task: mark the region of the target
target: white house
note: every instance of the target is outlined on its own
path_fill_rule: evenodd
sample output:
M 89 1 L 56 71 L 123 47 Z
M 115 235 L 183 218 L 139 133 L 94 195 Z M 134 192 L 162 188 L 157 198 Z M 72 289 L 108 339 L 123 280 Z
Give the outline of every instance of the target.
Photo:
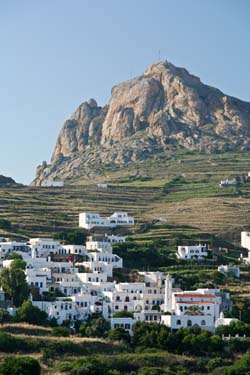
M 43 187 L 57 187 L 61 188 L 64 187 L 64 182 L 62 181 L 55 181 L 51 180 L 47 180 L 45 181 L 40 185 Z
M 86 320 L 88 316 L 89 312 L 89 307 L 84 308 L 80 308 L 77 303 L 78 302 L 72 301 L 66 301 L 62 299 L 59 299 L 53 302 L 43 301 L 32 301 L 32 304 L 40 309 L 40 310 L 45 311 L 50 319 L 55 318 L 58 324 L 62 324 L 66 320 L 73 320 L 71 321 L 80 320 Z
M 124 236 L 113 235 L 109 235 L 105 233 L 105 235 L 103 236 L 88 236 L 87 239 L 88 242 L 103 242 L 118 243 L 122 243 L 126 242 L 126 237 Z
M 59 241 L 56 241 L 51 238 L 31 238 L 29 241 L 30 246 L 32 255 L 32 257 L 46 257 L 50 254 L 59 252 L 59 250 L 62 246 Z
M 220 185 L 220 187 L 227 187 L 232 186 L 236 184 L 236 180 L 231 180 L 225 179 L 227 180 L 221 180 Z
M 161 323 L 166 325 L 173 329 L 178 329 L 184 327 L 192 327 L 195 325 L 207 330 L 214 331 L 215 327 L 215 321 L 219 318 L 220 310 L 222 307 L 222 298 L 219 294 L 219 290 L 199 289 L 191 291 L 174 292 L 172 286 L 172 278 L 168 274 L 165 284 L 165 293 L 164 310 L 166 314 L 161 315 Z
M 222 273 L 220 274 L 226 275 L 230 274 L 237 278 L 240 278 L 240 270 L 238 266 L 222 265 L 220 266 L 218 266 L 218 272 Z
M 97 183 L 97 188 L 107 189 L 108 187 L 107 183 L 99 183 L 98 185 Z
M 110 223 L 113 226 L 123 226 L 123 225 L 127 226 L 134 225 L 134 218 L 129 216 L 127 212 L 116 212 L 109 217 Z
M 110 323 L 111 323 L 111 329 L 120 328 L 124 328 L 132 337 L 133 333 L 133 326 L 136 322 L 136 320 L 130 317 L 113 318 L 112 316 Z
M 129 216 L 126 212 L 116 212 L 109 217 L 101 217 L 99 213 L 85 212 L 79 214 L 79 227 L 85 228 L 85 229 L 89 230 L 95 227 L 108 227 L 112 228 L 118 226 L 127 226 L 134 225 L 134 218 Z
M 30 250 L 29 245 L 28 247 L 27 243 L 19 242 L 13 242 L 9 241 L 7 242 L 0 242 L 0 258 L 1 260 L 5 259 L 6 255 L 10 254 L 14 252 L 21 251 L 25 252 L 29 252 Z
M 239 321 L 238 319 L 234 318 L 224 318 L 224 314 L 225 313 L 221 312 L 219 317 L 215 322 L 215 328 L 216 328 L 221 325 L 229 325 L 232 323 L 230 322 L 235 322 Z
M 244 231 L 245 232 L 241 232 L 241 246 L 244 248 L 248 249 L 250 252 L 250 232 Z
M 207 250 L 207 245 L 205 244 L 198 244 L 200 245 L 192 246 L 178 246 L 178 249 L 176 255 L 178 259 L 188 260 L 193 259 L 202 259 L 208 255 Z
M 25 272 L 28 285 L 33 286 L 37 288 L 39 288 L 40 293 L 42 293 L 48 291 L 48 286 L 52 281 L 51 273 L 51 269 L 47 268 L 34 269 L 30 268 L 26 268 Z

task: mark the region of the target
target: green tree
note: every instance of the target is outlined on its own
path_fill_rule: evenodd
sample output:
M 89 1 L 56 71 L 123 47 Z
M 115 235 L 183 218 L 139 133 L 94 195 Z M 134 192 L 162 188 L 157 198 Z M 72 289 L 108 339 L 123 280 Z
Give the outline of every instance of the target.
M 40 365 L 38 361 L 36 359 L 29 357 L 24 357 L 10 356 L 6 358 L 5 358 L 3 363 L 0 368 L 0 373 L 3 375 L 40 375 L 41 371 Z
M 102 315 L 98 314 L 92 314 L 87 321 L 82 324 L 79 329 L 81 336 L 90 337 L 106 337 L 110 328 L 110 323 L 106 321 Z
M 109 331 L 108 336 L 111 340 L 122 341 L 129 343 L 130 341 L 130 335 L 124 328 L 120 327 L 114 329 Z
M 7 260 L 22 259 L 22 256 L 21 255 L 16 253 L 17 252 L 11 252 L 13 253 L 6 254 L 5 259 Z
M 8 322 L 9 322 L 13 319 L 12 318 L 8 311 L 4 309 L 1 308 L 0 311 L 0 323 L 2 324 Z
M 51 330 L 51 335 L 54 336 L 69 337 L 71 332 L 70 328 L 62 326 L 60 327 L 53 327 L 52 332 Z
M 47 323 L 47 320 L 48 316 L 46 312 L 42 311 L 37 307 L 32 305 L 33 304 L 29 301 L 24 301 L 17 311 L 17 320 L 21 322 L 26 322 L 32 324 L 43 325 Z
M 86 234 L 83 229 L 79 228 L 74 228 L 69 231 L 65 232 L 62 232 L 55 234 L 54 238 L 62 241 L 67 244 L 70 244 L 81 245 L 84 243 L 85 243 L 87 235 Z
M 21 258 L 14 258 L 12 262 L 11 261 L 10 269 L 13 270 L 13 271 L 18 269 L 25 270 L 26 266 L 26 262 Z
M 23 301 L 27 299 L 29 294 L 29 290 L 28 285 L 26 281 L 26 277 L 23 269 L 25 266 L 25 262 L 20 259 L 16 259 L 12 261 L 12 262 L 9 268 L 4 267 L 0 274 L 0 284 L 6 294 L 13 300 L 13 304 L 17 307 L 21 305 Z

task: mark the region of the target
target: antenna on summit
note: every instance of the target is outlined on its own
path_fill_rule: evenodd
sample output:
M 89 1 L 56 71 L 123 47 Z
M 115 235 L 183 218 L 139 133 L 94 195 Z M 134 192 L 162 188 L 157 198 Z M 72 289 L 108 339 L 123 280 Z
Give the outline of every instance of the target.
M 159 48 L 158 55 L 158 61 L 162 60 L 161 59 L 161 52 Z

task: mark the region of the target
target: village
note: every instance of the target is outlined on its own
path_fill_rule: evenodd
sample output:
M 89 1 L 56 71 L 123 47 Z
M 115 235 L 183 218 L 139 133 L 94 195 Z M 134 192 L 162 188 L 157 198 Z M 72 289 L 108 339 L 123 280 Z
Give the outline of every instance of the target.
M 54 319 L 59 325 L 66 321 L 70 321 L 73 330 L 75 321 L 85 321 L 92 313 L 100 313 L 110 324 L 112 329 L 120 327 L 133 335 L 133 326 L 137 321 L 146 322 L 156 322 L 167 326 L 174 330 L 185 327 L 190 328 L 196 326 L 214 333 L 218 325 L 229 325 L 236 318 L 225 318 L 224 314 L 231 312 L 232 304 L 229 293 L 224 292 L 219 289 L 201 288 L 194 290 L 184 290 L 174 287 L 174 281 L 171 275 L 156 271 L 139 271 L 139 281 L 133 282 L 116 282 L 113 278 L 113 269 L 123 269 L 123 258 L 113 253 L 113 243 L 126 243 L 126 236 L 102 233 L 88 235 L 85 245 L 64 245 L 60 241 L 49 238 L 32 238 L 27 242 L 13 242 L 2 238 L 0 244 L 1 269 L 10 267 L 14 259 L 5 259 L 10 254 L 19 254 L 25 263 L 25 270 L 26 280 L 30 288 L 37 291 L 29 296 L 32 304 L 48 314 L 49 319 Z M 125 212 L 116 212 L 106 218 L 101 217 L 98 213 L 86 212 L 79 214 L 79 227 L 89 230 L 98 227 L 103 229 L 134 225 L 135 220 Z M 205 258 L 208 254 L 208 247 L 205 243 L 191 246 L 178 246 L 176 252 L 176 258 L 186 261 L 193 259 L 198 261 Z M 241 232 L 241 246 L 248 251 L 248 257 L 241 260 L 250 264 L 250 232 Z M 217 270 L 223 274 L 230 273 L 239 278 L 241 273 L 237 265 L 220 265 Z M 3 289 L 0 294 L 0 302 L 13 317 L 18 309 L 11 302 L 7 300 Z M 47 300 L 45 296 L 49 292 L 55 293 L 56 297 L 53 301 Z

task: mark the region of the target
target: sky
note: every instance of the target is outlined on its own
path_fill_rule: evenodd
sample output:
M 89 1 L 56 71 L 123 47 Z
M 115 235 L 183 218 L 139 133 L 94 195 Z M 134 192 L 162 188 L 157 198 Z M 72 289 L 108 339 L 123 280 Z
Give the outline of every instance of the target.
M 17 182 L 28 184 L 34 179 L 36 167 L 45 160 L 49 162 L 60 130 L 64 122 L 81 103 L 91 98 L 95 98 L 100 106 L 108 103 L 112 86 L 118 83 L 139 75 L 150 65 L 160 60 L 167 60 L 178 66 L 185 67 L 192 73 L 200 77 L 203 82 L 221 89 L 225 93 L 250 102 L 250 1 L 246 0 L 46 0 L 39 1 L 28 0 L 0 0 L 0 133 L 1 137 L 0 158 L 0 174 L 13 177 Z

